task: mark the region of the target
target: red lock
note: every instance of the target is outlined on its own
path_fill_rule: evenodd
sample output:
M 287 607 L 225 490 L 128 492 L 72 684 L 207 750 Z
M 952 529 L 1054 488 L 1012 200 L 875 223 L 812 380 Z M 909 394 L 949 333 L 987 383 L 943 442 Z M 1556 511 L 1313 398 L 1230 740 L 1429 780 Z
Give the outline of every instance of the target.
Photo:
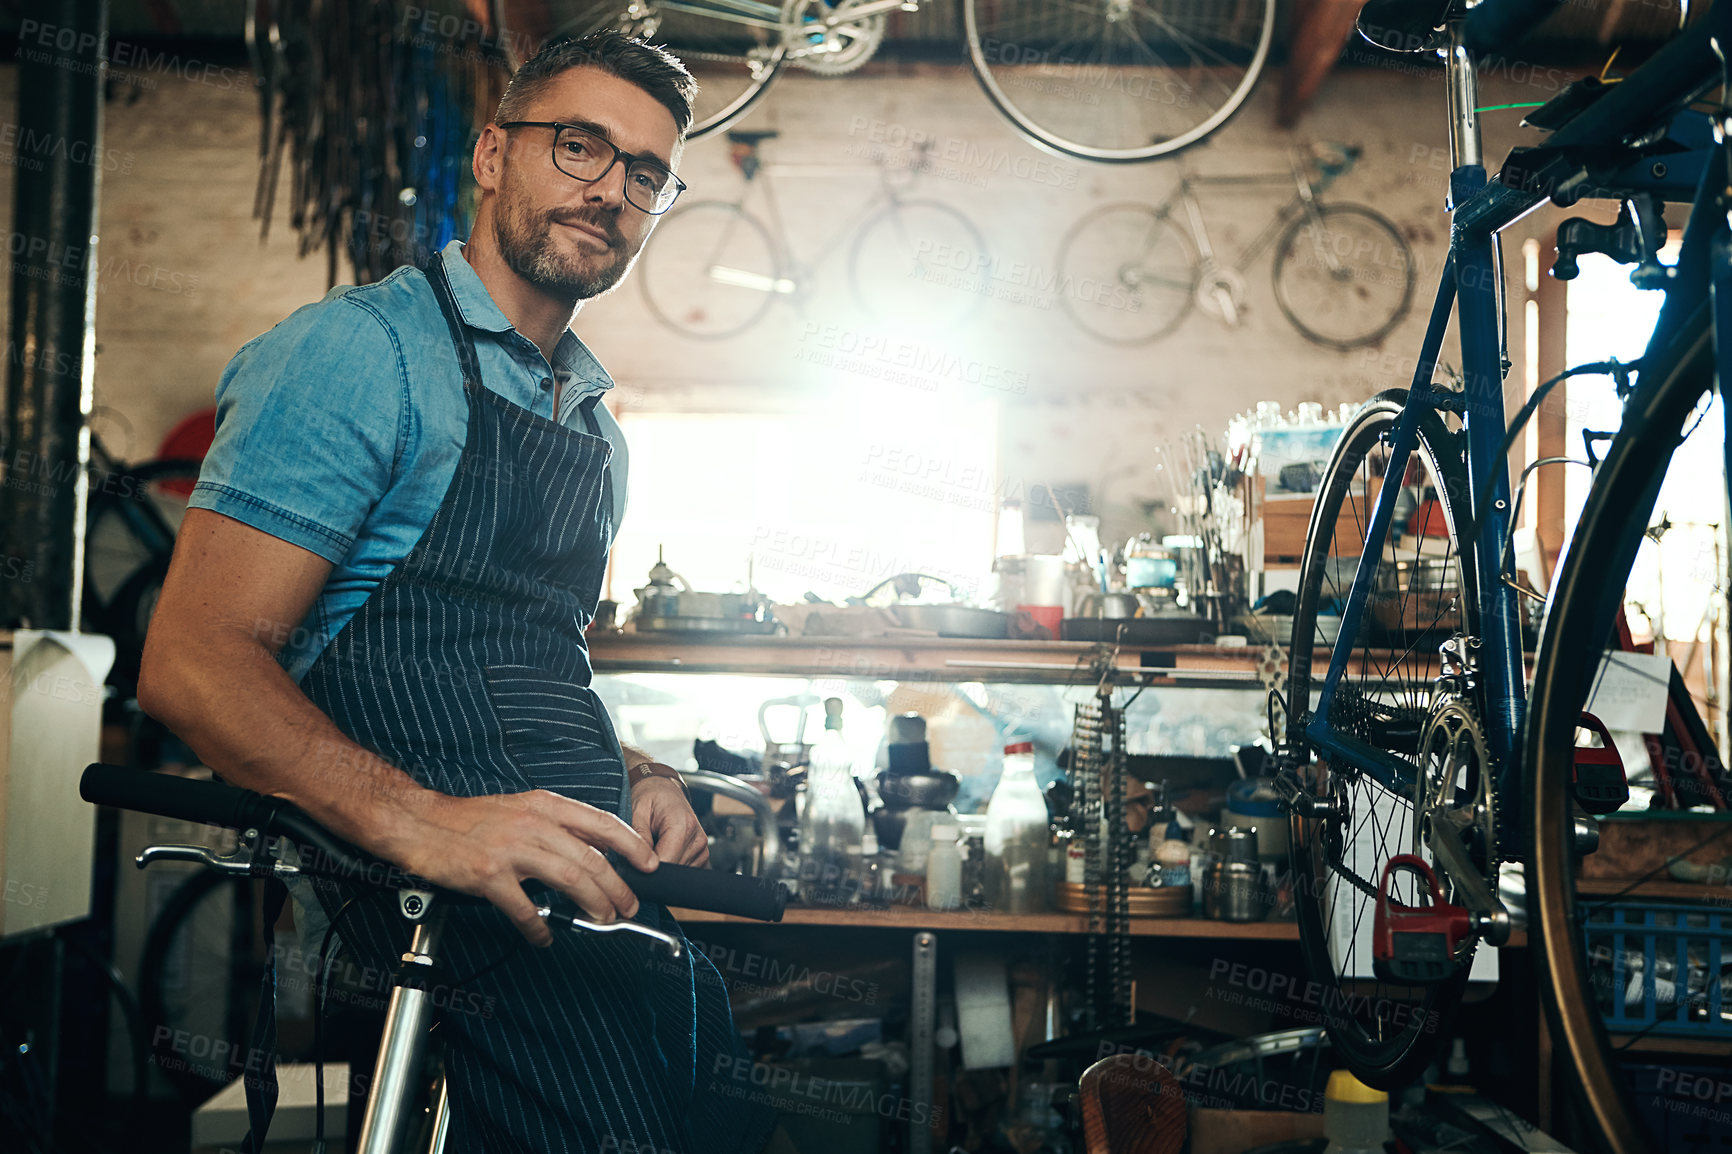
M 1375 975 L 1382 981 L 1403 984 L 1429 984 L 1449 980 L 1457 971 L 1455 956 L 1460 945 L 1471 932 L 1472 923 L 1468 909 L 1445 902 L 1434 871 L 1420 856 L 1402 853 L 1387 860 L 1380 882 L 1373 932 L 1373 963 Z M 1408 906 L 1392 899 L 1389 884 L 1398 871 L 1410 873 L 1425 882 L 1432 904 L 1425 906 Z

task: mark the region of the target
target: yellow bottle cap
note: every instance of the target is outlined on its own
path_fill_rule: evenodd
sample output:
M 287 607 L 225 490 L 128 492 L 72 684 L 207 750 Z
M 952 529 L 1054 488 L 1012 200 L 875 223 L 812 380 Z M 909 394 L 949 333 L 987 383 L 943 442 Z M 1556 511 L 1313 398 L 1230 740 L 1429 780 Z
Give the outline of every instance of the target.
M 1357 1079 L 1350 1071 L 1344 1069 L 1331 1072 L 1326 1089 L 1325 1100 L 1362 1104 L 1387 1102 L 1388 1096 L 1385 1092 L 1368 1087 Z

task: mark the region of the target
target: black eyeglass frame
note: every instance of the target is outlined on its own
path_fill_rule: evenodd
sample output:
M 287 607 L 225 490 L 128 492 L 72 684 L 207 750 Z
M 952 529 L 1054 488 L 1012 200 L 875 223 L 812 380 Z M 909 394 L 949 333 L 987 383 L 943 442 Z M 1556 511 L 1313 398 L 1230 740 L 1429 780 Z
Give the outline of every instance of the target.
M 666 206 L 658 210 L 644 208 L 631 199 L 629 181 L 626 186 L 626 199 L 638 210 L 653 216 L 665 214 L 689 186 L 656 158 L 636 155 L 621 149 L 604 135 L 584 126 L 566 122 L 546 121 L 519 121 L 500 122 L 496 127 L 506 130 L 522 127 L 538 127 L 554 129 L 554 139 L 551 155 L 555 168 L 569 178 L 584 183 L 595 183 L 605 178 L 617 163 L 624 162 L 628 178 L 632 164 L 643 163 L 668 174 L 676 187 Z M 595 139 L 613 150 L 614 155 L 599 175 L 588 179 L 577 177 L 559 165 L 557 157 L 559 134 L 561 129 L 569 129 Z

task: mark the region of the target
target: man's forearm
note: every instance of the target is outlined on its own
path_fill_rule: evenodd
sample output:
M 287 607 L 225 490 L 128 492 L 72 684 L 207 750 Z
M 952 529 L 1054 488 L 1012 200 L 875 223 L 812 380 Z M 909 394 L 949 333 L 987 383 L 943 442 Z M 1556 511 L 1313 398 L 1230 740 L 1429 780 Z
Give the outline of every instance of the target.
M 436 797 L 398 768 L 349 739 L 302 692 L 262 644 L 237 633 L 216 638 L 182 638 L 148 648 L 140 685 L 140 704 L 190 745 L 202 760 L 231 784 L 290 800 L 334 833 L 380 856 L 393 857 L 392 847 L 403 840 L 426 803 Z

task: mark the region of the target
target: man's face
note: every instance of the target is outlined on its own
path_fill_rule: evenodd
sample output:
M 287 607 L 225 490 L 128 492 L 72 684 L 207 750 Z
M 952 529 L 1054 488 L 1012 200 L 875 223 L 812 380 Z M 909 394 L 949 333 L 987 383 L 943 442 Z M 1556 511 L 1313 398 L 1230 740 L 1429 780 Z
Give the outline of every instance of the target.
M 619 162 L 601 179 L 588 184 L 565 175 L 552 163 L 554 129 L 522 127 L 511 130 L 503 162 L 495 216 L 495 239 L 506 262 L 518 275 L 550 295 L 587 301 L 612 289 L 624 277 L 648 237 L 656 219 L 624 199 L 625 165 Z M 624 151 L 672 167 L 679 135 L 672 114 L 639 86 L 590 68 L 575 68 L 559 75 L 523 116 L 524 120 L 571 122 L 594 131 Z

